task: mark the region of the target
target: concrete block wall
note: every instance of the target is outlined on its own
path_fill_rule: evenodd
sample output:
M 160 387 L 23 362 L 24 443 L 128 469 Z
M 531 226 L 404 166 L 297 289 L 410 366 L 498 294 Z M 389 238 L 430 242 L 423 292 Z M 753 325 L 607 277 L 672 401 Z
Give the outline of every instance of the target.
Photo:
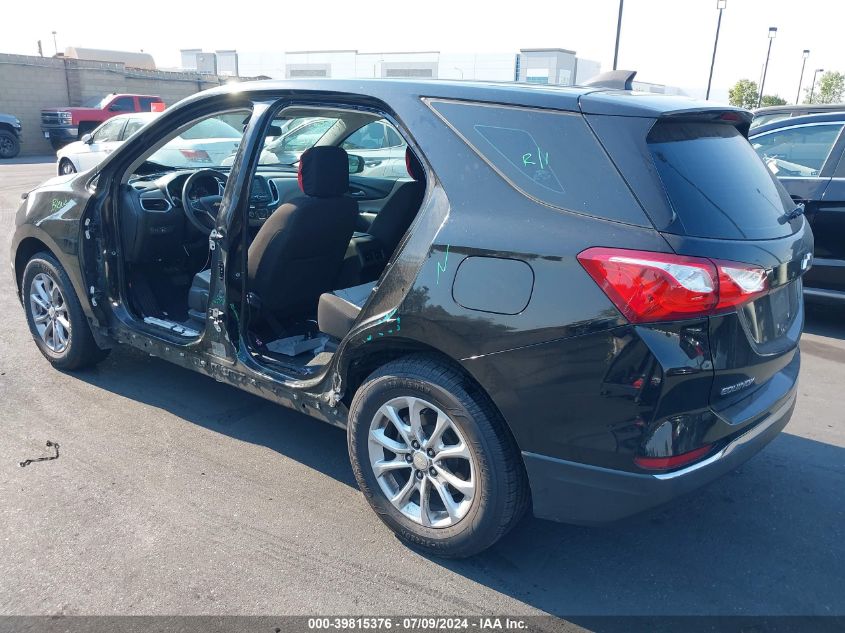
M 13 55 L 0 55 L 0 112 L 13 114 L 21 120 L 23 128 L 21 155 L 50 154 L 52 150 L 48 142 L 43 139 L 40 129 L 40 109 L 53 106 L 65 106 L 70 104 L 64 62 L 58 59 Z
M 21 119 L 23 130 L 21 155 L 43 155 L 54 154 L 49 142 L 44 139 L 40 129 L 40 111 L 44 108 L 80 105 L 89 98 L 99 98 L 114 92 L 159 95 L 168 106 L 194 93 L 225 83 L 232 78 L 189 72 L 150 71 L 125 67 L 123 64 L 71 59 L 37 57 L 20 55 L 0 54 L 0 112 L 12 114 Z

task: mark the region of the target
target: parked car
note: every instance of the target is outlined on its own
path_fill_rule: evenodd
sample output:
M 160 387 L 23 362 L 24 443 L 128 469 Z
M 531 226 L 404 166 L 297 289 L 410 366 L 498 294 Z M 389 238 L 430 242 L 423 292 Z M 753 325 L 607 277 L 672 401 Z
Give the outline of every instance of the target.
M 841 304 L 845 302 L 845 159 L 842 154 L 845 149 L 845 111 L 784 119 L 754 129 L 750 140 L 755 150 L 797 204 L 803 205 L 804 213 L 815 234 L 815 249 L 813 267 L 804 277 L 804 296 L 812 301 Z
M 845 103 L 838 104 L 806 104 L 762 107 L 753 111 L 754 115 L 751 125 L 752 129 L 771 123 L 792 117 L 804 116 L 809 114 L 813 114 L 837 112 L 845 112 Z
M 239 145 L 242 134 L 222 119 L 209 119 L 172 140 L 150 157 L 151 162 L 159 161 L 172 166 L 186 167 L 219 164 L 224 158 L 234 155 Z M 137 113 L 117 116 L 104 123 L 91 134 L 85 135 L 82 140 L 71 143 L 57 152 L 57 170 L 60 175 L 74 173 L 91 169 L 122 144 L 142 127 L 157 117 L 160 113 Z
M 393 126 L 388 121 L 375 121 L 354 132 L 341 144 L 342 148 L 364 158 L 364 174 L 374 177 L 395 177 L 404 176 L 406 172 L 405 158 L 407 145 Z M 265 146 L 261 159 L 263 164 L 276 164 L 280 163 L 295 164 L 304 151 L 317 143 L 322 136 L 339 120 L 335 118 L 319 117 L 306 117 L 291 121 L 279 136 Z
M 796 401 L 804 309 L 799 289 L 814 246 L 811 230 L 785 191 L 756 156 L 745 136 L 752 115 L 744 110 L 676 97 L 577 87 L 358 79 L 254 82 L 216 88 L 184 99 L 131 137 L 90 172 L 51 180 L 27 194 L 17 216 L 11 251 L 15 282 L 36 346 L 52 365 L 66 371 L 96 364 L 116 344 L 125 344 L 346 429 L 352 466 L 360 489 L 377 514 L 401 539 L 437 556 L 468 556 L 493 544 L 529 510 L 541 518 L 584 524 L 612 521 L 667 501 L 734 469 L 764 447 L 787 425 Z M 158 147 L 223 111 L 247 122 L 234 165 L 197 168 L 151 159 Z M 365 176 L 362 156 L 348 155 L 342 144 L 374 121 L 391 125 L 407 145 L 404 177 Z M 261 153 L 290 119 L 315 116 L 337 119 L 292 166 L 260 163 Z
M 15 116 L 8 114 L 0 113 L 0 158 L 7 159 L 16 157 L 20 151 L 20 139 L 22 131 L 22 125 L 19 119 Z
M 82 139 L 84 135 L 92 132 L 103 122 L 115 116 L 126 113 L 150 112 L 153 108 L 152 104 L 157 103 L 164 104 L 159 96 L 114 93 L 101 98 L 92 98 L 80 107 L 64 107 L 41 109 L 41 129 L 44 136 L 56 150 L 71 142 Z

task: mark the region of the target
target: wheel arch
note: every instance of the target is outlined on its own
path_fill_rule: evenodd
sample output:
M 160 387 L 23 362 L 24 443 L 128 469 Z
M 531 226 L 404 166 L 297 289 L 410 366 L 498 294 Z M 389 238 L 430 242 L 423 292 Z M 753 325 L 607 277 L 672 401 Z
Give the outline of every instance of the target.
M 28 262 L 33 256 L 39 252 L 47 252 L 58 259 L 56 253 L 43 241 L 36 237 L 30 236 L 23 239 L 17 246 L 15 251 L 14 268 L 16 287 L 19 298 L 21 297 L 21 288 L 24 270 Z
M 518 442 L 509 422 L 492 396 L 479 379 L 463 364 L 457 361 L 444 352 L 425 342 L 409 338 L 390 338 L 365 343 L 352 350 L 347 351 L 348 357 L 344 359 L 345 373 L 344 377 L 345 389 L 344 402 L 349 407 L 356 392 L 369 376 L 383 366 L 392 361 L 413 356 L 419 356 L 434 359 L 458 372 L 465 380 L 463 386 L 471 396 L 483 398 L 503 423 L 518 450 L 521 462 L 522 457 Z

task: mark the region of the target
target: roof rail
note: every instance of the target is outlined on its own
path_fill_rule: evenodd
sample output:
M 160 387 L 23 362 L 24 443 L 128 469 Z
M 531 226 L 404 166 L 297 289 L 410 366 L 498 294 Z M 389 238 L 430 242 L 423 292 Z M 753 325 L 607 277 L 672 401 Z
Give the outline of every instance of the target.
M 627 90 L 633 90 L 632 82 L 638 71 L 624 70 L 614 70 L 599 74 L 582 84 L 584 86 L 601 87 L 610 89 Z

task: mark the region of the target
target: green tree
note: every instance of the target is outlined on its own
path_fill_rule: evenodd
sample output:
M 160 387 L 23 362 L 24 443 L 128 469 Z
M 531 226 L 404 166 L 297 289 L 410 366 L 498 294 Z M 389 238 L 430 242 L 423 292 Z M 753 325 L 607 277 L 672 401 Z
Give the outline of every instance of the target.
M 810 89 L 805 89 L 805 103 L 841 103 L 845 94 L 845 74 L 834 71 L 829 71 L 822 74 L 811 94 Z
M 763 95 L 761 102 L 761 106 L 773 106 L 786 105 L 787 101 L 778 95 Z
M 731 105 L 748 109 L 756 108 L 759 95 L 757 83 L 748 79 L 740 79 L 729 91 L 729 101 Z

